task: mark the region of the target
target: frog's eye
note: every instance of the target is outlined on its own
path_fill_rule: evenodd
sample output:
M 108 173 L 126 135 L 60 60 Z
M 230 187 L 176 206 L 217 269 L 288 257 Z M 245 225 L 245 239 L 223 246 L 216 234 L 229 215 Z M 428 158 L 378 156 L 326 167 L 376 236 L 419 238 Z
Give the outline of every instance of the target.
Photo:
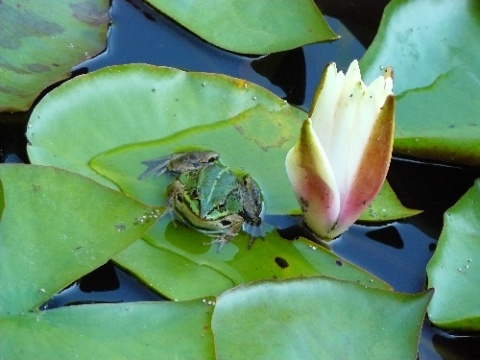
M 210 156 L 207 160 L 208 163 L 213 163 L 218 160 L 219 157 L 218 154 L 212 154 L 212 156 Z
M 221 223 L 223 226 L 229 226 L 233 223 L 229 220 L 222 220 Z
M 217 205 L 217 209 L 222 212 L 226 210 L 226 202 L 224 201 L 222 202 Z
M 199 197 L 199 192 L 198 188 L 194 188 L 191 193 L 191 199 L 198 199 Z

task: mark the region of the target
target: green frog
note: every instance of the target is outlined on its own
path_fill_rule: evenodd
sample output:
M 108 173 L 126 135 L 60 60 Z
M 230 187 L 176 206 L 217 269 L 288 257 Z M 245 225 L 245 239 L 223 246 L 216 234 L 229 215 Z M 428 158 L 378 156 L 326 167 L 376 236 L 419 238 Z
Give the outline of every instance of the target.
M 153 174 L 158 177 L 168 171 L 177 175 L 167 190 L 166 213 L 183 224 L 209 236 L 214 238 L 210 243 L 219 243 L 219 249 L 238 234 L 245 223 L 260 229 L 263 198 L 259 186 L 251 176 L 247 175 L 240 178 L 228 167 L 222 164 L 217 153 L 212 151 L 195 151 L 172 154 L 161 158 L 141 162 L 148 167 L 144 173 L 140 175 L 139 180 Z M 248 247 L 252 246 L 256 237 L 252 235 Z

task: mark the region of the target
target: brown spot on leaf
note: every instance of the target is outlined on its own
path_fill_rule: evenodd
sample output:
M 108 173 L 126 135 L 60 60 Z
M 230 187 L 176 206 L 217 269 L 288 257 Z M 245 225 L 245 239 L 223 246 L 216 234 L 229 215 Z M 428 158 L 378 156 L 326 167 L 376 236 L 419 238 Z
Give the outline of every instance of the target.
M 108 12 L 100 11 L 97 6 L 91 3 L 85 2 L 81 2 L 75 3 L 70 4 L 70 7 L 73 12 L 73 17 L 78 20 L 89 25 L 94 26 L 100 26 L 105 24 L 109 22 L 109 16 Z
M 288 268 L 289 266 L 289 264 L 286 259 L 285 259 L 281 257 L 277 257 L 274 259 L 276 264 L 283 269 Z

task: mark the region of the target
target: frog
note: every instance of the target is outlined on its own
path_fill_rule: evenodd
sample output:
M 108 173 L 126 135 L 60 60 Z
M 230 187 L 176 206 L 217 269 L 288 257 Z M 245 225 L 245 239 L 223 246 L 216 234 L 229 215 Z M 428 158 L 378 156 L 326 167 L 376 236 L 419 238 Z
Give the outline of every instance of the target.
M 214 239 L 206 244 L 219 243 L 218 250 L 238 235 L 245 225 L 250 225 L 259 230 L 260 236 L 251 236 L 248 245 L 249 250 L 257 237 L 261 237 L 261 216 L 263 205 L 263 195 L 257 182 L 248 174 L 240 177 L 229 167 L 222 164 L 219 159 L 219 154 L 213 151 L 193 151 L 176 153 L 159 158 L 149 160 L 141 162 L 148 167 L 138 178 L 143 179 L 150 175 L 160 176 L 168 172 L 176 176 L 167 188 L 166 195 L 166 207 L 165 214 L 169 214 L 174 222 L 179 222 Z

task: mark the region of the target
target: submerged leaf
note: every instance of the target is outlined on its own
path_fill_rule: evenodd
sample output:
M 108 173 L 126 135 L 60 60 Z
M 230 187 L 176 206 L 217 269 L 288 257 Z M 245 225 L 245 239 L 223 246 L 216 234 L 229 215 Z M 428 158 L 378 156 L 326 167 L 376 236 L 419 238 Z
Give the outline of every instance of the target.
M 266 107 L 259 105 L 241 113 L 237 116 L 227 120 L 190 128 L 170 136 L 165 136 L 153 141 L 130 144 L 112 149 L 93 158 L 90 164 L 95 171 L 111 180 L 126 193 L 146 203 L 164 205 L 164 189 L 173 179 L 168 173 L 158 177 L 151 176 L 139 181 L 139 176 L 146 170 L 146 166 L 142 161 L 163 157 L 177 152 L 197 150 L 211 150 L 218 153 L 220 162 L 235 171 L 250 174 L 260 186 L 264 197 L 266 211 L 270 214 L 286 214 L 296 212 L 298 206 L 285 174 L 284 159 L 287 152 L 295 140 L 295 130 L 301 122 L 297 112 L 288 106 L 277 111 L 269 111 Z
M 217 295 L 235 286 L 253 281 L 267 279 L 281 279 L 322 275 L 359 283 L 365 286 L 387 289 L 391 287 L 371 274 L 340 258 L 317 244 L 302 238 L 294 241 L 285 240 L 275 231 L 265 235 L 264 240 L 257 239 L 252 248 L 248 250 L 249 235 L 242 232 L 219 250 L 216 244 L 209 246 L 203 244 L 211 240 L 205 235 L 180 225 L 175 227 L 167 218 L 156 224 L 144 237 L 145 241 L 138 241 L 115 257 L 114 260 L 122 267 L 132 272 L 144 282 L 164 296 L 177 300 L 185 300 L 205 296 Z

